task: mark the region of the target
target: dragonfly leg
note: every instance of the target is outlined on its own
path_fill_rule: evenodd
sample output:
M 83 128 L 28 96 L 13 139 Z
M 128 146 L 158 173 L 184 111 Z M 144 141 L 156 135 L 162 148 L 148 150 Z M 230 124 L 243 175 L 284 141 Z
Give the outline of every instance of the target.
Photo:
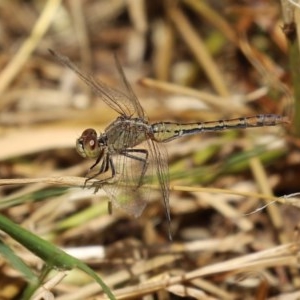
M 108 170 L 107 157 L 106 155 L 104 158 L 99 156 L 97 159 L 97 161 L 90 167 L 90 171 L 97 165 L 99 164 L 100 158 L 102 161 L 101 166 L 98 172 L 95 174 L 89 177 L 85 180 L 85 184 L 84 185 L 85 187 L 88 181 L 105 172 Z
M 104 170 L 107 169 L 107 157 L 106 159 L 107 154 L 104 158 L 103 153 L 104 152 L 101 152 L 96 161 L 90 168 L 90 171 L 96 166 L 98 165 L 100 161 L 102 161 L 100 169 L 99 169 L 98 173 L 97 173 L 90 177 L 87 176 L 88 174 L 85 176 L 88 177 L 85 181 L 84 186 L 85 188 L 87 183 L 90 179 L 92 179 L 100 174 L 107 171 Z
M 137 189 L 142 185 L 145 174 L 147 169 L 148 163 L 148 156 L 149 154 L 147 150 L 145 149 L 125 149 L 121 154 L 127 157 L 141 162 L 142 164 L 142 170 L 138 185 L 137 185 L 136 189 Z M 143 158 L 133 155 L 135 153 L 141 153 L 145 155 L 145 157 Z M 133 153 L 133 154 L 129 154 L 132 153 Z
M 105 157 L 102 157 L 102 163 L 100 168 L 99 171 L 86 179 L 85 184 L 90 180 L 95 178 L 99 175 L 105 173 L 111 169 L 111 176 L 108 177 L 100 180 L 92 184 L 92 187 L 95 187 L 95 193 L 98 191 L 101 186 L 101 183 L 107 182 L 109 180 L 115 177 L 116 172 L 115 169 L 113 162 L 109 154 L 106 154 Z M 94 164 L 90 169 L 91 170 L 98 164 Z
M 96 177 L 100 174 L 107 172 L 110 168 L 111 170 L 111 176 L 93 183 L 93 184 L 90 186 L 95 188 L 94 193 L 97 193 L 98 191 L 102 186 L 102 184 L 115 177 L 116 173 L 114 163 L 113 165 L 113 161 L 110 155 L 106 155 L 105 159 L 104 159 L 100 168 L 99 172 L 95 174 L 91 177 L 86 180 L 86 182 Z M 112 214 L 112 206 L 111 199 L 109 199 L 108 204 L 108 210 L 109 214 Z M 94 165 L 90 168 L 92 168 L 96 165 Z
M 104 150 L 102 150 L 99 154 L 95 162 L 90 168 L 90 170 L 94 168 L 95 166 L 99 164 L 100 160 L 103 160 L 104 155 L 105 157 Z

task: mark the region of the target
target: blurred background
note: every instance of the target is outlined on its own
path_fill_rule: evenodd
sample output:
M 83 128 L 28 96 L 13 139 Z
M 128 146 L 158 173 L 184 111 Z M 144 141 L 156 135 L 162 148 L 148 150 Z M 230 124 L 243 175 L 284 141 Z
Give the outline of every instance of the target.
M 282 22 L 282 3 L 278 1 L 255 1 L 139 0 L 0 1 L 0 212 L 16 223 L 89 264 L 116 293 L 119 298 L 177 299 L 182 298 L 213 299 L 296 299 L 299 295 L 299 271 L 296 267 L 298 250 L 297 233 L 299 210 L 291 195 L 299 191 L 299 157 L 297 131 L 292 122 L 295 111 L 293 100 L 293 66 L 298 69 L 297 64 L 290 65 L 291 53 L 285 34 L 295 42 L 294 30 Z M 110 216 L 107 210 L 107 197 L 102 190 L 95 194 L 89 189 L 82 189 L 83 178 L 94 161 L 81 158 L 75 151 L 75 142 L 85 128 L 94 128 L 100 133 L 117 117 L 117 113 L 110 108 L 67 68 L 63 66 L 47 51 L 52 49 L 68 57 L 82 69 L 112 87 L 123 90 L 116 68 L 113 54 L 118 56 L 128 79 L 151 123 L 162 121 L 189 123 L 249 116 L 266 113 L 287 116 L 291 123 L 279 126 L 209 133 L 176 140 L 164 145 L 167 151 L 170 171 L 170 196 L 172 243 L 168 237 L 168 227 L 161 196 L 153 186 L 153 198 L 139 219 L 115 209 Z M 100 299 L 102 291 L 86 288 L 93 284 L 93 280 L 73 271 L 63 280 L 51 285 L 47 292 L 57 299 Z M 19 299 L 27 284 L 24 276 L 0 256 L 0 299 Z M 3 241 L 28 265 L 39 274 L 42 262 L 3 233 Z M 79 179 L 73 185 L 70 176 Z M 58 178 L 54 185 L 49 177 Z

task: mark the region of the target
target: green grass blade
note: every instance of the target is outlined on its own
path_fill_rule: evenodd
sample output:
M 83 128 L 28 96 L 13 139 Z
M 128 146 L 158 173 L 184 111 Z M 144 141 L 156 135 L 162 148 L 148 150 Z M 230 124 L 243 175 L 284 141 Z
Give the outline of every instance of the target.
M 0 242 L 0 254 L 17 270 L 24 275 L 29 282 L 37 283 L 39 281 L 37 277 L 25 263 L 13 252 L 11 248 L 6 245 L 1 239 Z
M 50 268 L 54 268 L 66 270 L 77 268 L 83 271 L 89 275 L 100 285 L 102 289 L 107 295 L 110 299 L 116 299 L 109 288 L 94 271 L 85 264 L 79 260 L 69 255 L 60 249 L 43 239 L 33 234 L 29 231 L 25 229 L 14 223 L 7 218 L 0 214 L 0 229 L 5 232 L 33 253 L 45 261 L 46 265 Z

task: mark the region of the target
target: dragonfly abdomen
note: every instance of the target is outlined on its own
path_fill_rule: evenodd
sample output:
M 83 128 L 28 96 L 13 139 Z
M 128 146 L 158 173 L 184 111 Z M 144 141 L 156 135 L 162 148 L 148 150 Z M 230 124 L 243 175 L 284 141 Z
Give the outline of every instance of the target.
M 176 138 L 184 136 L 196 134 L 204 132 L 212 132 L 233 129 L 241 129 L 255 127 L 269 126 L 273 126 L 284 123 L 288 123 L 287 117 L 282 116 L 273 114 L 260 114 L 260 115 L 223 120 L 184 124 L 168 122 L 162 122 L 153 124 L 152 127 L 154 139 L 159 142 L 167 142 Z

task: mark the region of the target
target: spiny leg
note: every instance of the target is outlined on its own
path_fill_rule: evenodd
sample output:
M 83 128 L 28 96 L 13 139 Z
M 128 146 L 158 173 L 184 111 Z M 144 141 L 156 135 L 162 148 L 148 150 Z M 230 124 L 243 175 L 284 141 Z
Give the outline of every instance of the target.
M 84 187 L 85 189 L 87 182 L 91 179 L 92 179 L 105 171 L 102 171 L 106 168 L 106 164 L 107 164 L 105 160 L 104 159 L 104 151 L 102 150 L 98 156 L 95 162 L 90 168 L 90 170 L 86 176 L 87 177 L 88 177 L 86 180 L 85 179 Z M 88 176 L 89 172 L 96 166 L 101 162 L 99 161 L 102 161 L 101 166 L 99 172 L 94 175 L 90 177 L 89 177 Z
M 115 169 L 113 162 L 109 154 L 105 154 L 107 155 L 103 156 L 99 159 L 97 159 L 98 163 L 93 164 L 91 168 L 89 169 L 92 170 L 99 162 L 101 158 L 102 162 L 102 163 L 100 168 L 98 172 L 87 178 L 85 182 L 85 187 L 87 183 L 87 182 L 95 178 L 101 174 L 105 173 L 111 169 L 111 176 L 107 177 L 108 178 L 101 179 L 91 185 L 91 187 L 95 187 L 95 193 L 101 188 L 101 184 L 115 177 L 116 172 Z
M 98 172 L 91 176 L 86 179 L 85 182 L 84 186 L 86 186 L 87 182 L 92 179 L 101 174 L 107 171 L 108 169 L 107 158 L 107 154 L 105 157 L 101 156 L 99 156 L 94 164 L 90 167 L 90 171 L 89 172 L 96 166 L 99 164 L 100 160 L 102 161 L 101 166 Z
M 96 182 L 95 181 L 92 185 L 92 187 L 96 187 L 102 183 L 106 182 L 111 179 L 115 177 L 116 173 L 114 165 L 112 160 L 109 154 L 106 154 L 104 158 L 101 166 L 98 172 L 87 179 L 87 181 L 91 180 L 104 173 L 105 173 L 111 169 L 111 176 L 107 177 L 108 178 L 101 179 Z M 91 169 L 96 165 L 94 165 L 89 169 Z M 100 187 L 100 185 L 96 191 L 97 192 Z
M 99 164 L 100 160 L 103 159 L 103 152 L 101 152 L 101 153 L 98 157 L 96 161 L 90 168 L 91 171 L 95 166 Z
M 95 182 L 90 186 L 95 188 L 94 193 L 97 193 L 100 188 L 102 187 L 102 183 L 106 182 L 111 179 L 115 177 L 116 173 L 112 158 L 111 159 L 110 155 L 106 155 L 105 162 L 106 160 L 105 167 L 105 168 L 103 167 L 104 163 L 104 161 L 98 173 L 91 178 L 87 179 L 88 180 L 89 180 L 96 177 L 97 175 L 107 172 L 110 168 L 111 170 L 111 176 L 102 180 Z M 109 197 L 108 206 L 108 210 L 109 214 L 112 214 L 112 203 L 110 198 Z

